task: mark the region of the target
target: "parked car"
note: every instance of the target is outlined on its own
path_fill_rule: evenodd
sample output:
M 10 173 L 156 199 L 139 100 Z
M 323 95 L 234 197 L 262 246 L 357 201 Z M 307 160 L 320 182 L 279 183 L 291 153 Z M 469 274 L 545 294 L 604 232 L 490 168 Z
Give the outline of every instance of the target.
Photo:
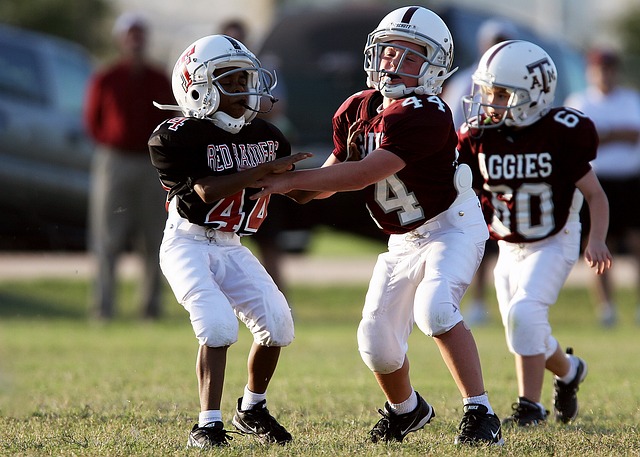
M 0 180 L 3 184 L 0 200 L 2 219 L 0 226 L 0 248 L 7 249 L 40 247 L 45 248 L 78 248 L 84 245 L 89 177 L 88 171 L 93 147 L 83 128 L 81 116 L 85 87 L 92 70 L 92 58 L 85 49 L 73 43 L 49 36 L 8 26 L 0 25 Z

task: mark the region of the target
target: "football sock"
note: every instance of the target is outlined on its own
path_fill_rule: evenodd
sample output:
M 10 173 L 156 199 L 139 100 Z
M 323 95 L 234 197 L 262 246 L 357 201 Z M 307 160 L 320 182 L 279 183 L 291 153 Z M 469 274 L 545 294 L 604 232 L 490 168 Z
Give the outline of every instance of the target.
M 485 393 L 481 395 L 463 398 L 463 405 L 473 404 L 477 404 L 485 406 L 488 410 L 488 414 L 494 414 L 493 410 L 488 399 L 488 395 Z
M 222 415 L 220 410 L 206 410 L 199 413 L 198 427 L 213 426 L 213 422 L 222 422 Z
M 417 397 L 415 392 L 412 388 L 412 392 L 407 400 L 397 404 L 392 403 L 388 403 L 390 408 L 392 412 L 399 415 L 402 414 L 406 414 L 411 412 L 415 410 L 418 405 Z
M 250 409 L 255 405 L 261 401 L 266 399 L 266 391 L 260 394 L 250 391 L 248 387 L 245 386 L 240 408 L 243 411 Z
M 569 370 L 565 376 L 560 377 L 556 376 L 557 379 L 565 384 L 571 382 L 575 377 L 577 373 L 578 359 L 574 356 L 567 354 L 568 359 L 570 364 Z

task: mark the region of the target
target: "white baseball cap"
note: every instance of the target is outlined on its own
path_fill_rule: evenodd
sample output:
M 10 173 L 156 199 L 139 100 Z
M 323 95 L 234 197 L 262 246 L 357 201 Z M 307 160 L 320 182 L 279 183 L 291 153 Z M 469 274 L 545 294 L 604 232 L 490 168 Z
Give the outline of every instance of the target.
M 500 18 L 494 18 L 484 21 L 478 30 L 477 38 L 480 49 L 483 52 L 495 44 L 500 41 L 514 39 L 517 37 L 518 33 L 517 29 L 514 23 L 506 19 Z
M 125 12 L 119 16 L 116 20 L 114 24 L 113 31 L 113 35 L 117 37 L 122 35 L 128 32 L 131 28 L 135 27 L 139 27 L 145 29 L 147 28 L 147 21 L 145 17 L 139 13 L 129 12 Z

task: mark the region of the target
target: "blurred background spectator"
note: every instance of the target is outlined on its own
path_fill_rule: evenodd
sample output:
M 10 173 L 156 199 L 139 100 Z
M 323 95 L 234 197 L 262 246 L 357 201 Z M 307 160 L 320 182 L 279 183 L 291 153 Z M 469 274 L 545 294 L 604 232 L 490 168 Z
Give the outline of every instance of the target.
M 500 42 L 517 38 L 518 34 L 517 28 L 511 21 L 501 18 L 492 18 L 483 22 L 478 29 L 476 34 L 477 52 L 474 62 L 470 65 L 457 71 L 454 75 L 445 82 L 443 89 L 442 98 L 451 107 L 455 128 L 459 129 L 461 125 L 465 122 L 465 117 L 463 113 L 461 100 L 463 96 L 471 94 L 472 86 L 472 75 L 476 70 L 480 57 L 491 47 Z
M 616 50 L 605 48 L 594 48 L 588 53 L 586 71 L 588 83 L 586 90 L 569 96 L 566 101 L 566 105 L 579 109 L 594 121 L 600 140 L 597 158 L 591 163 L 609 200 L 610 212 L 610 220 L 607 244 L 614 253 L 629 252 L 635 261 L 637 280 L 637 319 L 640 323 L 640 216 L 635 199 L 640 195 L 640 94 L 637 90 L 620 85 L 621 58 Z M 595 295 L 598 305 L 600 322 L 605 326 L 613 326 L 617 321 L 617 314 L 611 274 L 607 273 L 598 276 L 595 285 Z M 583 207 L 582 218 L 584 224 L 588 224 L 588 214 Z M 583 233 L 588 233 L 588 227 L 583 229 Z
M 174 104 L 170 81 L 166 74 L 148 62 L 146 56 L 148 33 L 148 26 L 144 16 L 132 13 L 124 13 L 114 22 L 113 35 L 120 51 L 118 59 L 95 74 L 89 84 L 85 108 L 86 126 L 97 144 L 92 167 L 89 209 L 89 248 L 98 264 L 93 295 L 94 316 L 101 319 L 113 318 L 116 293 L 116 270 L 118 257 L 129 249 L 133 249 L 141 258 L 143 274 L 140 280 L 141 310 L 144 318 L 152 319 L 161 316 L 161 278 L 158 255 L 166 214 L 164 207 L 165 196 L 149 158 L 147 142 L 151 133 L 159 123 L 170 115 L 154 107 L 153 102 Z
M 248 37 L 246 24 L 240 19 L 234 18 L 224 22 L 220 29 L 220 33 L 227 35 L 234 38 L 245 44 L 248 48 L 249 44 L 247 41 Z

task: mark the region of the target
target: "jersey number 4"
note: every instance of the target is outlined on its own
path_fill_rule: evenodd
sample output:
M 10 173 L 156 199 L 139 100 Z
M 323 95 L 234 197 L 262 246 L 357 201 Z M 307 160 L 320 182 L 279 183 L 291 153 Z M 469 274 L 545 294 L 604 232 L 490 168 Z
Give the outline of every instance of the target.
M 404 183 L 395 175 L 392 175 L 376 183 L 375 188 L 375 199 L 378 205 L 387 213 L 397 211 L 399 222 L 404 226 L 422 218 L 424 213 L 414 194 L 408 191 Z

